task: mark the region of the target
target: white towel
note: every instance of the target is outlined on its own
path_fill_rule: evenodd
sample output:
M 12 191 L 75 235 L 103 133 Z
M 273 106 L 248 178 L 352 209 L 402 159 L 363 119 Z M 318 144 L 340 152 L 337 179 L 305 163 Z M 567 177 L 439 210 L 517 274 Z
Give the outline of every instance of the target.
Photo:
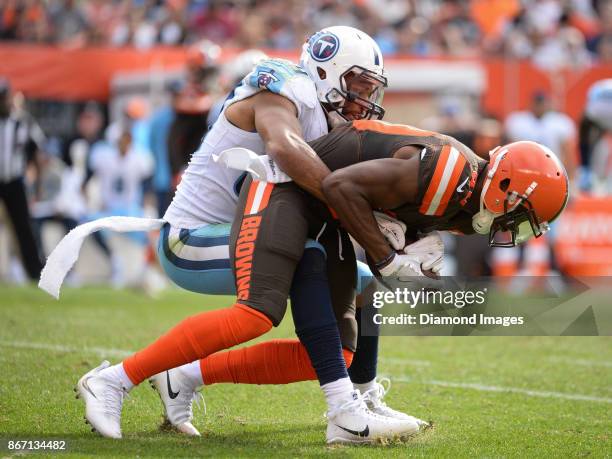
M 100 219 L 77 226 L 64 237 L 48 257 L 46 264 L 42 271 L 38 286 L 57 299 L 59 298 L 60 289 L 65 277 L 78 258 L 79 252 L 85 238 L 92 233 L 103 229 L 107 229 L 119 232 L 150 231 L 160 229 L 165 222 L 164 220 L 143 218 L 114 216 Z
M 213 160 L 230 168 L 249 172 L 253 179 L 270 183 L 284 183 L 292 181 L 291 177 L 284 173 L 268 155 L 258 155 L 251 150 L 240 147 L 234 147 L 223 151 L 218 155 L 213 155 Z

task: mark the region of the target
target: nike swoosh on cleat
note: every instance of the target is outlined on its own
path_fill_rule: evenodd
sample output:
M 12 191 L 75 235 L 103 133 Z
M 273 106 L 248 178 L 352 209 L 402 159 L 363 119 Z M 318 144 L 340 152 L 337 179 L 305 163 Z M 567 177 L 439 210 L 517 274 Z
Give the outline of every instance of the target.
M 168 394 L 171 399 L 174 399 L 179 395 L 180 391 L 180 390 L 176 392 L 173 392 L 171 386 L 169 374 L 169 371 L 166 371 L 167 383 Z
M 349 433 L 359 437 L 365 437 L 369 436 L 369 427 L 367 424 L 365 429 L 361 431 L 352 430 L 338 425 L 337 425 L 336 426 Z
M 87 381 L 92 377 L 90 376 L 83 380 L 82 385 L 86 391 L 87 390 L 94 398 L 98 399 L 94 393 L 89 387 Z
M 456 190 L 458 193 L 462 193 L 463 191 L 463 189 L 467 183 L 470 177 L 466 177 L 466 179 L 458 186 Z

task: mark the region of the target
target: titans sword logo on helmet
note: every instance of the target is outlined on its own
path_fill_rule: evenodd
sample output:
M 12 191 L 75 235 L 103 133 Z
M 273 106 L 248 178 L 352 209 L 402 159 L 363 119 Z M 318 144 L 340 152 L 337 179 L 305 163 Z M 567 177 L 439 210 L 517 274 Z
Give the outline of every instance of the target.
M 324 32 L 319 34 L 315 34 L 310 41 L 310 53 L 314 60 L 321 62 L 327 61 L 333 58 L 339 50 L 339 39 L 335 34 L 328 32 Z

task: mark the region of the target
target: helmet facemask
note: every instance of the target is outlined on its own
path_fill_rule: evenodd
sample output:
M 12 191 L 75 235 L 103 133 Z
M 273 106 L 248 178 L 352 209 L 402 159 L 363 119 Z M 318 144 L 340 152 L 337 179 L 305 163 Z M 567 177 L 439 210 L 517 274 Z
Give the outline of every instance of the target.
M 332 125 L 359 119 L 371 119 L 378 120 L 384 117 L 385 111 L 381 104 L 384 94 L 384 89 L 387 85 L 387 78 L 363 67 L 354 64 L 339 77 L 340 83 L 339 87 L 333 87 L 325 96 L 326 101 L 322 104 L 327 113 Z M 351 104 L 360 108 L 360 113 L 346 113 Z M 326 75 L 319 75 L 323 80 Z
M 514 247 L 525 242 L 533 237 L 538 238 L 549 230 L 549 226 L 547 222 L 540 223 L 535 211 L 526 197 L 521 199 L 521 204 L 514 210 L 508 212 L 508 198 L 504 203 L 504 214 L 494 219 L 489 232 L 489 245 L 492 247 Z

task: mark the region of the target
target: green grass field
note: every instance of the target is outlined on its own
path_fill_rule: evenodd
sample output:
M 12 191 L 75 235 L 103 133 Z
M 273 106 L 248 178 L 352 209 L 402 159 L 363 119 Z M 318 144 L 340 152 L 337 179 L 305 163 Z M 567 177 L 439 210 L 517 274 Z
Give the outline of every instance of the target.
M 0 457 L 17 455 L 6 450 L 7 439 L 57 438 L 67 440 L 67 456 L 105 455 L 109 456 L 230 457 L 397 457 L 414 456 L 443 457 L 603 457 L 612 455 L 612 339 L 603 337 L 585 338 L 563 337 L 536 338 L 484 337 L 384 337 L 381 342 L 380 374 L 389 375 L 394 383 L 388 398 L 389 405 L 434 422 L 434 428 L 405 443 L 357 447 L 325 445 L 324 401 L 315 381 L 285 386 L 218 385 L 204 389 L 207 413 L 197 411 L 195 424 L 204 435 L 200 438 L 185 438 L 173 432 L 160 432 L 161 406 L 153 391 L 145 384 L 133 390 L 123 410 L 123 441 L 99 438 L 83 423 L 83 404 L 74 398 L 73 387 L 78 378 L 105 358 L 118 363 L 124 352 L 140 348 L 189 314 L 230 304 L 230 299 L 170 291 L 155 301 L 138 292 L 118 292 L 101 288 L 65 289 L 59 302 L 34 288 L 0 287 Z M 293 336 L 290 317 L 264 338 Z

